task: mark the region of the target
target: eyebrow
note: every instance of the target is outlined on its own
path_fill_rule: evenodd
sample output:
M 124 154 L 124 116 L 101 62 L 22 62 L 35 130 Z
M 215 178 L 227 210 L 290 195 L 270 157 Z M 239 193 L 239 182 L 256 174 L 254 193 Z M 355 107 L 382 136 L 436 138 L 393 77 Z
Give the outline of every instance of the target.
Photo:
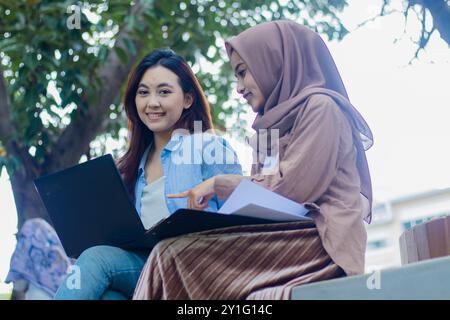
M 168 83 L 162 83 L 158 84 L 157 88 L 163 87 L 167 87 L 174 88 L 174 86 Z M 143 87 L 149 89 L 149 88 L 146 84 L 142 83 L 140 83 L 138 87 L 138 88 Z

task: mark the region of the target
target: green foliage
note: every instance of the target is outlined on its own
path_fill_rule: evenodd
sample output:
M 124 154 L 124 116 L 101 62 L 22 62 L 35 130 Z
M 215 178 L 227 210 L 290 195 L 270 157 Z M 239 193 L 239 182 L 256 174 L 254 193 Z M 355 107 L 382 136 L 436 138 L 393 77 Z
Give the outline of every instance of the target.
M 6 165 L 6 151 L 0 140 L 0 175 L 1 175 L 3 167 Z
M 11 298 L 11 292 L 7 292 L 9 293 L 4 293 L 0 294 L 0 300 L 10 300 Z
M 225 128 L 225 120 L 237 111 L 225 107 L 230 95 L 230 85 L 233 81 L 231 71 L 225 61 L 226 55 L 222 47 L 224 38 L 230 37 L 251 26 L 264 21 L 289 18 L 309 26 L 331 38 L 342 38 L 347 31 L 335 14 L 343 9 L 346 4 L 345 0 L 322 1 L 318 0 L 262 0 L 230 1 L 189 0 L 181 1 L 155 0 L 141 1 L 144 7 L 143 14 L 129 14 L 131 9 L 130 2 L 121 0 L 112 1 L 92 0 L 88 2 L 68 0 L 63 1 L 43 0 L 0 0 L 0 56 L 11 102 L 12 120 L 18 131 L 18 141 L 22 142 L 38 164 L 42 164 L 51 153 L 57 140 L 72 120 L 95 103 L 99 93 L 109 85 L 99 80 L 98 73 L 112 51 L 116 52 L 121 62 L 126 64 L 130 55 L 136 54 L 139 59 L 155 48 L 170 47 L 185 57 L 196 70 L 199 78 L 211 103 L 214 122 L 219 128 Z M 104 135 L 118 140 L 120 128 L 126 128 L 126 120 L 120 100 L 123 91 L 123 87 L 113 106 L 104 106 L 107 113 Z M 68 29 L 67 21 L 75 12 L 67 9 L 76 4 L 81 7 L 80 28 Z M 120 48 L 115 41 L 118 32 L 126 27 L 130 29 L 129 36 Z M 208 63 L 216 66 L 215 72 L 210 72 L 203 66 Z M 5 163 L 6 156 L 0 154 L 0 165 Z M 244 112 L 242 108 L 238 108 L 237 114 Z

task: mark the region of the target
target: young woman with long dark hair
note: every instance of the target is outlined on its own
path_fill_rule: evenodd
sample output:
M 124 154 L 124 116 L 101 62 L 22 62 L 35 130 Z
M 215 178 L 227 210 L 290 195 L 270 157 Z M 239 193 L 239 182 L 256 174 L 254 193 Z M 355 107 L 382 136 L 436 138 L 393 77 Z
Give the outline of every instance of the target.
M 218 174 L 243 174 L 235 153 L 226 140 L 212 133 L 212 125 L 209 105 L 200 84 L 186 61 L 170 49 L 158 49 L 146 56 L 130 74 L 124 100 L 125 108 L 128 120 L 129 142 L 127 151 L 116 163 L 129 192 L 135 202 L 136 208 L 145 227 L 149 228 L 178 209 L 191 206 L 187 199 L 169 199 L 165 195 L 186 190 Z M 57 292 L 56 299 L 127 299 L 131 298 L 141 271 L 149 254 L 149 250 L 139 252 L 108 246 L 97 246 L 88 249 L 81 254 L 76 263 L 80 270 L 79 286 L 72 288 L 65 280 Z M 215 212 L 222 203 L 216 197 L 209 199 L 207 210 Z

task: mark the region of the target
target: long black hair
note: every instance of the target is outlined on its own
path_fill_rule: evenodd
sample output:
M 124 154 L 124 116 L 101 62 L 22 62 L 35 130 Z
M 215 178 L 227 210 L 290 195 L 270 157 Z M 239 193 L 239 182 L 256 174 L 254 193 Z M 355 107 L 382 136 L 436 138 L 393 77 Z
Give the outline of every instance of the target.
M 134 194 L 135 184 L 137 177 L 139 162 L 146 148 L 153 139 L 153 134 L 139 118 L 135 101 L 137 90 L 140 82 L 145 72 L 150 68 L 161 66 L 167 68 L 178 76 L 179 83 L 184 93 L 192 95 L 193 102 L 190 108 L 183 110 L 180 118 L 175 125 L 174 129 L 186 129 L 193 134 L 194 130 L 194 121 L 202 121 L 202 130 L 205 131 L 213 128 L 210 107 L 200 84 L 186 60 L 170 49 L 157 49 L 152 52 L 143 58 L 135 68 L 129 74 L 127 86 L 123 101 L 128 121 L 129 137 L 129 144 L 126 152 L 117 162 L 118 168 L 123 178 L 131 197 L 134 199 Z

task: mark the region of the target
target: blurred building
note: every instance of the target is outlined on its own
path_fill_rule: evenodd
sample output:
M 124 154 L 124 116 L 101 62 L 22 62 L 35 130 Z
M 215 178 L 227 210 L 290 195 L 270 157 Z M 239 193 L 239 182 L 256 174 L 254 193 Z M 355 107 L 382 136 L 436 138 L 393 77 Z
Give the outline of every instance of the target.
M 436 217 L 440 217 L 450 215 L 450 188 L 447 188 L 396 198 L 383 203 L 375 203 L 373 209 L 373 214 L 372 223 L 366 226 L 368 237 L 366 255 L 366 272 L 370 273 L 375 270 L 384 269 L 401 265 L 399 239 L 402 233 L 413 226 L 432 219 Z

